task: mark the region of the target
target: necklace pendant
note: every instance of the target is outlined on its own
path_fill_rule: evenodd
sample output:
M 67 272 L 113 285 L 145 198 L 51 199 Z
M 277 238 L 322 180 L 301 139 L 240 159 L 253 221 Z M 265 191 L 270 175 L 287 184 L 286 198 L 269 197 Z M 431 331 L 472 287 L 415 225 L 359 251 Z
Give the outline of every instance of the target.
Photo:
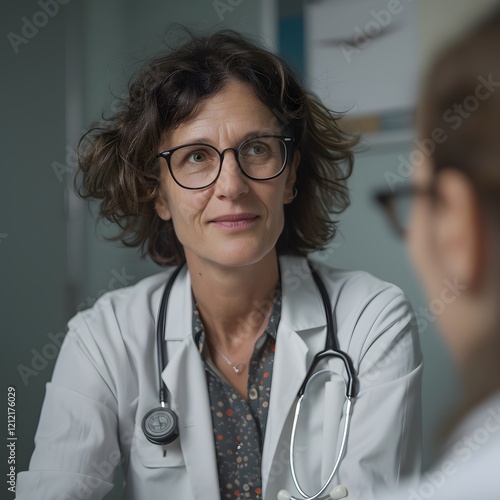
M 240 374 L 243 369 L 244 369 L 245 365 L 245 364 L 241 362 L 232 366 L 233 371 L 237 374 Z

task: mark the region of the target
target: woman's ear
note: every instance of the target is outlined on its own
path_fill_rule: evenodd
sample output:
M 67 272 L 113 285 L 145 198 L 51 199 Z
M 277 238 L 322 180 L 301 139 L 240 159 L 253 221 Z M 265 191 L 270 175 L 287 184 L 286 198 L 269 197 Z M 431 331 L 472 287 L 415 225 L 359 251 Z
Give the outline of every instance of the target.
M 436 235 L 439 254 L 445 270 L 449 277 L 458 280 L 472 290 L 480 284 L 484 277 L 483 273 L 487 267 L 485 250 L 487 235 L 480 204 L 472 185 L 466 176 L 458 170 L 450 168 L 442 171 L 437 175 L 436 181 L 437 203 Z
M 294 157 L 289 170 L 288 175 L 285 186 L 285 204 L 291 203 L 295 197 L 296 193 L 296 187 L 295 187 L 297 176 L 297 169 L 300 163 L 301 155 L 299 151 L 295 149 Z
M 155 208 L 158 215 L 162 220 L 167 221 L 171 219 L 171 214 L 168 202 L 165 195 L 160 188 L 157 195 L 155 203 Z

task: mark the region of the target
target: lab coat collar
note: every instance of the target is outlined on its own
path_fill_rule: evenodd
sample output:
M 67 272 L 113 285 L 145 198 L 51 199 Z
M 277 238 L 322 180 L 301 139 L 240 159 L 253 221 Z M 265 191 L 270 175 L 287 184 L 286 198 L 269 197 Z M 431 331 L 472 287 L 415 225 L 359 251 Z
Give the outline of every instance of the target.
M 193 309 L 191 283 L 190 276 L 186 264 L 181 270 L 174 283 L 171 290 L 167 308 L 165 335 L 165 340 L 169 341 L 173 340 L 178 341 L 183 340 L 187 337 L 192 336 L 192 315 Z
M 167 341 L 177 341 L 178 346 L 174 355 L 170 357 L 162 376 L 171 394 L 172 407 L 179 417 L 179 429 L 182 451 L 195 498 L 217 498 L 219 494 L 217 469 L 209 397 L 207 392 L 203 362 L 197 349 L 192 334 L 192 300 L 191 283 L 187 269 L 183 269 L 173 285 L 168 305 L 165 337 Z M 280 323 L 277 335 L 270 403 L 262 461 L 264 491 L 283 428 L 294 403 L 310 362 L 319 345 L 324 346 L 326 320 L 320 294 L 315 284 L 307 262 L 303 257 L 280 257 L 280 267 L 283 297 Z M 312 354 L 309 346 L 314 346 Z
M 279 259 L 283 299 L 280 324 L 285 323 L 294 331 L 298 332 L 325 326 L 326 321 L 320 295 L 315 284 L 306 259 L 301 257 L 283 256 Z M 191 281 L 186 265 L 180 272 L 172 288 L 167 311 L 165 340 L 181 340 L 192 334 L 192 300 Z
M 302 257 L 283 256 L 279 259 L 281 279 L 281 286 L 283 297 L 280 324 L 284 323 L 297 332 L 325 326 L 326 321 L 320 294 L 317 289 L 306 259 Z M 192 326 L 191 322 L 193 310 L 193 304 L 191 288 L 191 280 L 186 265 L 180 272 L 172 288 L 168 305 L 165 333 L 165 340 L 181 340 L 192 334 Z
M 280 266 L 283 296 L 283 301 L 280 325 L 284 324 L 290 327 L 293 331 L 297 332 L 309 330 L 320 327 L 326 326 L 326 319 L 320 294 L 315 284 L 308 262 L 305 258 L 299 257 L 286 256 L 280 258 Z

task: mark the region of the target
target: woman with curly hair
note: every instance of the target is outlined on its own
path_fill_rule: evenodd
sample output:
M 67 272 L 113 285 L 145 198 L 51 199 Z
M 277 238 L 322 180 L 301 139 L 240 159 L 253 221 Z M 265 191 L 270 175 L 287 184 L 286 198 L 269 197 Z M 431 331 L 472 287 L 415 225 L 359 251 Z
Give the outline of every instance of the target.
M 106 294 L 92 308 L 73 317 L 46 396 L 29 471 L 19 474 L 18 498 L 102 498 L 113 486 L 113 471 L 118 464 L 124 469 L 126 499 L 309 498 L 332 497 L 369 498 L 375 485 L 395 486 L 403 475 L 418 475 L 420 464 L 420 384 L 422 364 L 412 312 L 402 292 L 394 286 L 364 273 L 336 270 L 308 260 L 309 253 L 327 248 L 336 232 L 335 217 L 349 205 L 346 180 L 351 172 L 356 138 L 343 131 L 336 116 L 302 86 L 282 59 L 235 33 L 224 31 L 205 37 L 193 37 L 176 51 L 150 61 L 134 78 L 122 108 L 106 122 L 92 127 L 81 142 L 79 163 L 83 196 L 100 200 L 100 215 L 118 224 L 123 243 L 140 247 L 167 270 L 128 288 Z M 307 375 L 309 379 L 299 417 L 294 420 L 299 391 Z

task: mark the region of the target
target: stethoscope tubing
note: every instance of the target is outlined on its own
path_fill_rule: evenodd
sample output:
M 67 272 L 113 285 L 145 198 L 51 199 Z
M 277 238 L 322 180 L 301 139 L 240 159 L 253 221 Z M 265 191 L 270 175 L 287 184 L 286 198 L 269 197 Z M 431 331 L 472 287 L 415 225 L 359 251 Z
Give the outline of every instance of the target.
M 345 419 L 341 443 L 338 455 L 332 470 L 328 478 L 321 488 L 316 494 L 312 495 L 307 494 L 300 485 L 296 471 L 294 454 L 295 446 L 295 438 L 302 402 L 304 398 L 307 385 L 316 377 L 323 373 L 332 373 L 332 370 L 325 369 L 317 372 L 308 378 L 306 377 L 306 386 L 302 394 L 299 396 L 295 410 L 291 433 L 289 459 L 292 478 L 295 486 L 297 490 L 302 496 L 304 500 L 316 500 L 324 493 L 337 471 L 344 454 L 347 441 L 352 413 L 353 399 L 351 396 L 347 395 L 348 385 L 344 382 L 346 386 L 346 398 L 347 400 L 345 414 Z M 292 496 L 290 500 L 299 500 Z M 318 363 L 313 363 L 314 365 Z
M 156 333 L 157 355 L 158 371 L 159 393 L 159 398 L 161 407 L 165 407 L 167 400 L 167 392 L 168 390 L 162 379 L 162 373 L 166 365 L 166 343 L 163 338 L 165 333 L 166 319 L 166 313 L 169 296 L 176 278 L 184 266 L 180 265 L 174 270 L 165 287 L 160 304 L 158 315 L 158 319 Z

